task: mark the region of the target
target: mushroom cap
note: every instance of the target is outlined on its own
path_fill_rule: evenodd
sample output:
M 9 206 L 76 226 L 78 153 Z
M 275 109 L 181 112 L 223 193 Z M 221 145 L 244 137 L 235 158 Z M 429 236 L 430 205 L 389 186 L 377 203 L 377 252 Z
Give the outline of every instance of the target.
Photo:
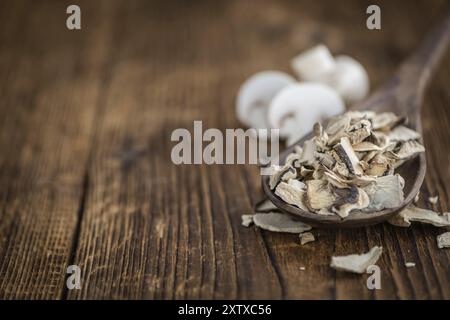
M 279 128 L 281 137 L 287 138 L 291 141 L 299 139 L 311 131 L 315 122 L 337 115 L 345 111 L 345 107 L 343 101 L 337 92 L 328 86 L 318 83 L 306 82 L 292 84 L 281 90 L 273 99 L 270 105 L 267 116 L 267 122 L 271 128 Z
M 325 74 L 317 81 L 319 81 L 329 85 L 338 92 L 347 104 L 352 104 L 361 100 L 366 97 L 369 91 L 369 80 L 368 75 L 364 67 L 356 60 L 346 55 L 343 55 L 335 57 L 335 68 L 331 73 Z
M 270 103 L 273 97 L 284 87 L 296 81 L 293 77 L 285 73 L 278 71 L 271 71 L 269 70 L 256 73 L 245 81 L 240 88 L 236 100 L 236 111 L 239 121 L 248 126 L 254 128 L 268 128 L 267 119 L 266 115 Z
M 324 44 L 320 44 L 301 53 L 291 60 L 291 66 L 297 74 L 300 79 L 307 81 L 314 81 L 322 76 L 331 72 L 335 69 L 335 62 L 333 57 L 328 48 Z

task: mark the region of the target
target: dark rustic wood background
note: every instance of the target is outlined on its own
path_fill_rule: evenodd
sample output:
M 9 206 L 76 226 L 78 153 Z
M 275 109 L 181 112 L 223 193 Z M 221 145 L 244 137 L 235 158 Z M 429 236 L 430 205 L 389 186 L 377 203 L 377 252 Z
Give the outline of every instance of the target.
M 431 26 L 449 8 L 448 1 L 375 1 L 382 7 L 382 31 L 370 31 L 365 28 L 365 8 L 374 1 L 111 1 L 8 1 L 0 1 L 0 297 L 4 299 L 103 299 L 218 298 L 407 299 L 450 298 L 450 250 L 437 249 L 436 236 L 444 230 L 417 224 L 407 230 L 384 224 L 368 228 L 348 230 L 314 230 L 317 242 L 300 247 L 297 235 L 276 234 L 241 226 L 241 214 L 251 213 L 255 203 L 262 198 L 258 169 L 253 166 L 176 166 L 171 163 L 171 132 L 178 127 L 192 128 L 194 120 L 203 120 L 204 127 L 231 128 L 240 127 L 234 112 L 234 98 L 239 85 L 254 72 L 266 69 L 289 70 L 289 60 L 299 52 L 319 42 L 325 42 L 335 54 L 350 54 L 366 65 L 373 87 L 380 85 L 416 46 Z M 450 116 L 450 56 L 449 52 L 425 98 L 423 114 L 428 170 L 419 205 L 429 207 L 425 197 L 439 195 L 435 210 L 448 211 L 450 192 L 449 122 Z M 382 290 L 370 291 L 366 289 L 366 275 L 339 273 L 329 268 L 330 255 L 364 252 L 374 245 L 381 245 L 386 249 L 379 262 L 382 272 Z M 73 3 L 80 4 L 82 12 L 82 31 L 68 31 L 65 25 L 66 7 Z M 82 290 L 67 290 L 65 284 L 67 265 L 78 264 L 82 271 Z M 416 267 L 406 269 L 404 262 L 416 262 Z

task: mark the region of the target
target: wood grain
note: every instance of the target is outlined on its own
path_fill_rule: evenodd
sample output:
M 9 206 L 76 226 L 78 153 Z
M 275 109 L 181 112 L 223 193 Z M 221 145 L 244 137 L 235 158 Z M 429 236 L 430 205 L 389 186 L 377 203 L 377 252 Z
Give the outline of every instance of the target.
M 204 128 L 234 128 L 240 126 L 234 114 L 234 96 L 241 83 L 254 72 L 265 69 L 289 70 L 289 59 L 300 51 L 318 42 L 325 42 L 335 54 L 351 54 L 367 67 L 373 87 L 380 85 L 417 44 L 448 6 L 447 1 L 391 1 L 382 3 L 382 31 L 370 31 L 365 28 L 365 9 L 369 3 L 354 0 L 338 6 L 316 1 L 198 1 L 194 2 L 102 1 L 82 1 L 82 31 L 68 31 L 65 27 L 65 2 L 39 1 L 30 9 L 31 1 L 7 1 L 0 4 L 0 235 L 0 298 L 95 299 L 204 299 L 212 298 L 277 299 L 450 299 L 450 250 L 438 250 L 435 237 L 443 230 L 420 225 L 405 229 L 384 224 L 352 230 L 312 230 L 318 240 L 301 248 L 295 235 L 277 234 L 240 226 L 241 214 L 252 212 L 254 204 L 262 198 L 258 169 L 249 165 L 174 165 L 170 159 L 172 131 L 177 128 L 192 129 L 194 120 L 202 120 Z M 422 114 L 428 169 L 419 205 L 429 207 L 428 196 L 439 195 L 439 203 L 431 207 L 439 211 L 449 211 L 450 184 L 449 103 L 450 56 L 449 51 L 426 96 Z M 381 245 L 386 249 L 379 263 L 382 273 L 382 290 L 370 291 L 366 289 L 366 277 L 336 272 L 328 267 L 330 255 L 362 252 L 374 245 Z M 82 272 L 82 290 L 66 290 L 65 269 L 70 264 L 80 265 Z M 406 261 L 416 262 L 416 268 L 405 268 Z

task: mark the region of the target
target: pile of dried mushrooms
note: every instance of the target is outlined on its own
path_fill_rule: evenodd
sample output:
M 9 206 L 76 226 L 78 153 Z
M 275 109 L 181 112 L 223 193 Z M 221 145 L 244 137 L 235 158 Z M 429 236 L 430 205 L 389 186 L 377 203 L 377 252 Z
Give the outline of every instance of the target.
M 425 151 L 423 145 L 418 142 L 421 134 L 406 127 L 405 120 L 390 112 L 381 113 L 352 111 L 331 119 L 325 129 L 319 122 L 314 125 L 314 137 L 306 141 L 302 147 L 296 146 L 295 151 L 288 156 L 283 166 L 274 167 L 270 179 L 270 188 L 285 202 L 306 211 L 324 215 L 337 215 L 343 219 L 356 212 L 369 212 L 398 207 L 404 200 L 404 180 L 395 170 L 408 160 Z M 275 232 L 299 233 L 300 246 L 316 241 L 310 226 L 297 220 L 290 215 L 280 212 L 276 206 L 267 199 L 256 207 L 256 214 L 242 215 L 242 224 L 247 227 L 254 223 L 259 228 Z M 419 208 L 411 204 L 390 219 L 388 223 L 400 227 L 409 227 L 412 222 L 419 222 L 450 230 L 450 212 L 440 214 L 431 210 Z M 382 247 L 375 246 L 366 253 L 331 257 L 330 267 L 347 272 L 364 273 L 369 265 L 375 264 L 382 254 Z M 437 236 L 437 248 L 450 248 L 450 231 Z M 428 198 L 430 204 L 437 204 L 438 196 Z M 415 262 L 405 262 L 405 267 L 415 267 Z M 417 193 L 414 203 L 420 199 Z
M 405 119 L 390 112 L 378 113 L 371 111 L 351 111 L 331 119 L 325 129 L 319 122 L 314 125 L 314 137 L 306 141 L 302 147 L 296 147 L 295 151 L 287 157 L 285 165 L 274 167 L 270 179 L 270 186 L 282 200 L 303 210 L 323 215 L 337 215 L 344 218 L 355 212 L 369 212 L 398 207 L 404 200 L 404 179 L 394 171 L 405 162 L 425 150 L 422 144 L 417 141 L 420 137 L 419 133 L 404 126 Z

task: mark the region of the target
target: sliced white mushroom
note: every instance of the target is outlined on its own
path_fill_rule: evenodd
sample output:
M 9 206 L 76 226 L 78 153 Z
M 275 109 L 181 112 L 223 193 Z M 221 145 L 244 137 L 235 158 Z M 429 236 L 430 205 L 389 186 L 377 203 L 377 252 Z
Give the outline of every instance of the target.
M 291 66 L 297 74 L 300 79 L 307 81 L 314 81 L 326 74 L 328 74 L 333 71 L 336 67 L 334 59 L 329 50 L 325 45 L 321 44 L 304 51 L 291 60 Z
M 301 233 L 310 230 L 311 226 L 297 220 L 295 220 L 288 214 L 273 212 L 265 214 L 262 213 L 253 215 L 253 221 L 255 225 L 263 229 L 274 232 L 297 233 Z
M 238 119 L 244 124 L 253 128 L 268 128 L 267 120 L 267 111 L 270 103 L 274 96 L 284 87 L 297 81 L 291 76 L 285 73 L 277 71 L 263 71 L 255 74 L 245 81 L 240 88 L 236 100 L 236 111 Z
M 450 246 L 450 232 L 446 232 L 437 236 L 437 242 L 438 248 L 442 249 L 443 248 L 449 248 Z
M 336 91 L 325 85 L 317 83 L 298 83 L 287 86 L 283 89 L 275 96 L 270 104 L 268 112 L 268 123 L 271 128 L 280 129 L 280 137 L 289 138 L 289 142 L 292 143 L 301 138 L 313 129 L 313 124 L 321 120 L 334 116 L 343 112 L 345 108 L 342 100 Z
M 345 271 L 362 274 L 366 272 L 368 267 L 375 264 L 381 256 L 382 252 L 382 247 L 374 246 L 369 252 L 360 255 L 356 254 L 349 255 L 343 256 L 333 256 L 331 262 L 330 266 L 337 270 Z
M 302 246 L 310 242 L 316 241 L 314 235 L 310 232 L 304 232 L 299 235 L 300 241 L 300 243 Z
M 253 216 L 255 215 L 249 214 L 245 214 L 241 216 L 242 220 L 242 225 L 246 227 L 249 227 L 252 223 L 253 225 Z
M 431 210 L 419 208 L 415 206 L 411 205 L 401 211 L 395 216 L 389 219 L 388 222 L 396 226 L 405 227 L 409 227 L 411 224 L 411 222 L 419 222 L 433 225 L 437 227 L 446 227 L 450 226 L 450 213 L 445 213 L 442 215 L 440 215 L 436 212 Z
M 327 84 L 333 88 L 339 93 L 346 103 L 350 105 L 361 100 L 366 97 L 369 91 L 369 77 L 364 67 L 356 60 L 346 55 L 342 55 L 335 58 L 335 68 L 329 74 L 324 74 L 317 80 Z

